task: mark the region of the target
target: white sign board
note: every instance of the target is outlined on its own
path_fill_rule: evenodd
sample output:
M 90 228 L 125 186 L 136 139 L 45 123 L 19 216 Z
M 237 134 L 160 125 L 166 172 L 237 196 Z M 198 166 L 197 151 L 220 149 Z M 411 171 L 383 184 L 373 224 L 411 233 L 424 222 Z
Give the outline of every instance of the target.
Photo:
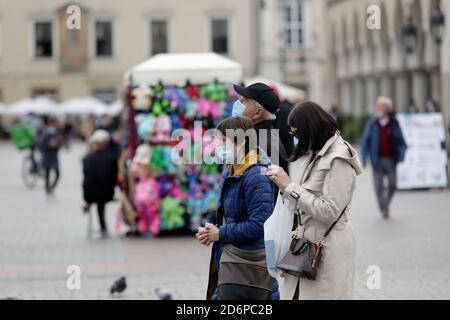
M 445 149 L 445 128 L 443 115 L 440 113 L 430 113 L 428 114 L 398 114 L 397 118 L 399 122 L 408 147 L 406 154 L 405 161 L 399 164 L 397 168 L 397 185 L 398 189 L 414 189 L 437 188 L 446 188 L 448 179 L 447 172 L 447 153 Z

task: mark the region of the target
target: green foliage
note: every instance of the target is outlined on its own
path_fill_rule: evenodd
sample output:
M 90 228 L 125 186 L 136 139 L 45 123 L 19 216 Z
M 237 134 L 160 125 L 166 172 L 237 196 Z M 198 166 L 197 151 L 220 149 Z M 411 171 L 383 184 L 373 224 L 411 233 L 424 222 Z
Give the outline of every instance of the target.
M 367 122 L 370 118 L 370 115 L 366 114 L 361 115 L 357 116 L 349 114 L 342 115 L 342 126 L 341 130 L 343 137 L 347 140 L 352 143 L 357 143 L 359 142 L 364 131 L 365 126 Z

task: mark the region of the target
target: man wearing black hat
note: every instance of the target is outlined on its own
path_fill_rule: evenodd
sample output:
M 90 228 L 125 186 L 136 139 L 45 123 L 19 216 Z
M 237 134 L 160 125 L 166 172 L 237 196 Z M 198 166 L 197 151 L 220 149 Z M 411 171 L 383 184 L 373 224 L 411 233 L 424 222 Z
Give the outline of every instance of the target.
M 278 130 L 274 129 L 273 123 L 279 110 L 280 105 L 280 101 L 274 90 L 265 84 L 261 83 L 256 83 L 244 88 L 243 86 L 234 85 L 234 89 L 242 98 L 236 102 L 233 108 L 233 116 L 245 116 L 251 119 L 258 134 L 258 146 L 267 153 L 273 163 L 281 167 L 288 173 L 288 162 L 286 153 L 279 135 Z M 276 145 L 272 146 L 272 141 L 278 141 Z M 260 130 L 267 130 L 265 134 Z

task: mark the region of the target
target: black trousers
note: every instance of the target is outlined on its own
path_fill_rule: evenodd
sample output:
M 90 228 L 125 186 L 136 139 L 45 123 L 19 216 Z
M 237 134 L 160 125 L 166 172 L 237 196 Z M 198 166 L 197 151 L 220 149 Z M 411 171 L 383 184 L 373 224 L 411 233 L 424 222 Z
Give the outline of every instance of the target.
M 102 231 L 107 231 L 107 229 L 105 219 L 105 208 L 106 204 L 103 202 L 99 202 L 101 203 L 96 203 L 98 215 L 99 221 L 100 226 Z
M 52 193 L 54 190 L 59 180 L 60 175 L 59 168 L 58 168 L 52 167 L 54 168 L 45 168 L 45 189 L 47 193 Z M 50 179 L 52 170 L 56 174 L 52 182 Z

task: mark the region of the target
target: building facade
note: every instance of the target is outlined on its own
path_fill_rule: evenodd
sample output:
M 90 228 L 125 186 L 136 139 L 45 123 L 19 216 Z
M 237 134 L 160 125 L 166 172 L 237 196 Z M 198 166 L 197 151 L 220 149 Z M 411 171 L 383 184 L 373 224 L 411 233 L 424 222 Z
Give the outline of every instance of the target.
M 170 53 L 215 51 L 239 62 L 243 65 L 246 76 L 255 75 L 257 67 L 257 40 L 258 15 L 254 14 L 258 11 L 259 1 L 222 0 L 192 0 L 188 1 L 170 0 L 139 0 L 121 1 L 99 0 L 81 0 L 69 3 L 52 0 L 0 0 L 0 101 L 11 103 L 25 97 L 47 94 L 61 101 L 74 97 L 93 95 L 105 101 L 110 101 L 119 98 L 124 71 L 157 53 Z M 79 7 L 80 21 L 73 20 Z M 78 7 L 71 7 L 74 3 Z
M 449 83 L 450 51 L 449 30 L 450 0 L 328 0 L 327 5 L 327 62 L 327 92 L 331 101 L 335 101 L 343 112 L 355 114 L 372 113 L 377 95 L 384 95 L 392 98 L 397 111 L 402 112 L 413 109 L 412 106 L 423 112 L 426 105 L 432 102 L 436 108 L 444 111 L 448 119 L 450 112 Z M 438 10 L 448 21 L 440 26 L 448 30 L 438 37 L 437 26 L 431 21 Z
M 328 97 L 325 93 L 325 80 L 327 67 L 326 60 L 326 35 L 327 29 L 325 28 L 326 0 L 262 0 L 260 19 L 260 29 L 263 36 L 260 42 L 260 73 L 265 77 L 286 83 L 304 90 L 308 98 L 323 104 L 328 104 Z
M 80 0 L 72 3 L 50 0 L 0 0 L 0 102 L 11 103 L 25 97 L 47 94 L 62 102 L 72 97 L 94 95 L 108 102 L 120 97 L 124 71 L 155 54 L 165 52 L 183 52 L 214 51 L 240 62 L 244 67 L 245 78 L 257 75 L 283 82 L 305 90 L 307 97 L 329 108 L 335 104 L 344 112 L 358 115 L 372 111 L 377 95 L 391 96 L 398 111 L 405 111 L 413 103 L 421 111 L 430 99 L 450 118 L 450 0 L 225 0 L 132 0 L 128 1 Z M 430 21 L 438 4 L 447 20 L 441 43 L 436 43 Z M 406 51 L 404 30 L 409 20 L 415 28 L 415 41 L 412 52 Z M 72 30 L 67 26 L 75 22 L 69 19 L 73 13 L 70 9 L 70 4 L 75 4 L 81 9 L 79 29 Z M 376 17 L 373 7 L 379 8 L 380 29 L 370 17 Z
M 360 115 L 373 112 L 376 96 L 383 95 L 391 97 L 397 111 L 404 112 L 414 105 L 418 111 L 424 111 L 427 105 L 431 104 L 437 109 L 443 111 L 447 118 L 447 123 L 450 118 L 450 83 L 449 75 L 450 63 L 450 0 L 261 0 L 260 11 L 260 24 L 261 36 L 260 40 L 259 71 L 262 75 L 304 89 L 308 98 L 318 102 L 328 109 L 334 106 L 339 107 L 340 111 L 347 114 Z M 437 41 L 432 22 L 438 8 L 445 20 L 442 24 L 440 41 Z M 411 29 L 411 25 L 414 31 L 407 37 L 405 29 Z

